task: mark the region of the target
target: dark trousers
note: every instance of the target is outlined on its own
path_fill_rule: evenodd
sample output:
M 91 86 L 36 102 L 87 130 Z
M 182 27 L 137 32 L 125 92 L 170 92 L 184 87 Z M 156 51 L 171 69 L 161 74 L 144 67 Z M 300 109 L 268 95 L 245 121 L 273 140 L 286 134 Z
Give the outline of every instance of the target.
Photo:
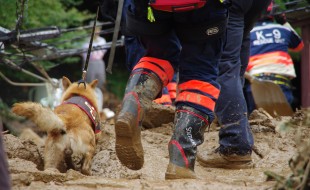
M 175 23 L 187 25 L 190 23 L 213 22 L 217 19 L 222 20 L 227 18 L 227 12 L 224 7 L 220 7 L 216 5 L 215 1 L 210 0 L 210 6 L 206 6 L 203 8 L 190 12 L 177 13 L 173 14 L 169 13 L 154 11 L 156 22 L 171 22 L 171 27 L 169 31 L 158 35 L 139 35 L 140 40 L 146 51 L 145 56 L 158 58 L 169 61 L 175 71 L 179 71 L 179 84 L 194 80 L 205 82 L 209 83 L 219 89 L 219 85 L 216 79 L 218 75 L 218 65 L 222 49 L 224 35 L 200 41 L 190 42 L 180 40 L 173 27 Z M 208 115 L 211 121 L 214 117 L 213 110 L 208 109 L 207 107 L 189 102 L 182 102 L 177 105 L 186 105 L 194 108 Z M 143 10 L 148 10 L 144 7 L 141 11 L 139 7 L 143 7 L 135 5 L 135 10 L 131 10 L 138 18 L 141 14 L 141 20 L 146 19 L 146 15 Z
M 217 82 L 219 82 L 221 89 L 220 95 L 217 101 L 215 112 L 219 122 L 222 126 L 219 133 L 220 152 L 224 154 L 230 154 L 235 153 L 240 155 L 251 153 L 252 147 L 254 143 L 252 134 L 248 123 L 247 108 L 243 92 L 244 76 L 243 76 L 249 60 L 249 51 L 250 45 L 249 34 L 256 21 L 260 16 L 261 12 L 266 9 L 270 2 L 270 0 L 237 0 L 232 1 L 232 5 L 229 10 L 229 19 L 227 29 L 227 38 L 223 53 L 219 66 L 219 76 Z

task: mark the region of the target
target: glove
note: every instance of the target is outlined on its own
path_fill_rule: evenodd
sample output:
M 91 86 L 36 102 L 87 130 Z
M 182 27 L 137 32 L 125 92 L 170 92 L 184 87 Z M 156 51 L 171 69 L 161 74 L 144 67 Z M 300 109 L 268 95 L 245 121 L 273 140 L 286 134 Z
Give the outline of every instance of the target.
M 283 13 L 281 14 L 275 15 L 274 17 L 277 23 L 281 24 L 282 25 L 286 23 L 287 21 L 285 13 Z

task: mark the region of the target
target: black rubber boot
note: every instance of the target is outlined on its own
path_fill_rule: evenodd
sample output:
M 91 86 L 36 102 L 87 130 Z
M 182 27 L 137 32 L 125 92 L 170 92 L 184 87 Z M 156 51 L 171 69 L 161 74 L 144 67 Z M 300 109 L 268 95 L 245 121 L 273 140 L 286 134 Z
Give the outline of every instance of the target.
M 207 115 L 200 112 L 192 108 L 186 106 L 182 106 L 177 108 L 174 122 L 175 126 L 173 135 L 169 143 L 169 148 L 168 146 L 170 160 L 167 169 L 165 176 L 166 179 L 175 179 L 192 178 L 196 178 L 194 170 L 195 163 L 197 151 L 197 146 L 203 143 L 204 137 L 204 132 L 206 128 L 209 124 Z
M 144 156 L 143 149 L 141 141 L 141 125 L 143 117 L 151 105 L 152 101 L 156 98 L 161 91 L 163 85 L 160 79 L 153 73 L 149 71 L 145 71 L 140 69 L 140 70 L 134 72 L 129 79 L 126 88 L 125 95 L 120 112 L 117 118 L 115 126 L 116 140 L 115 148 L 117 156 L 123 165 L 133 170 L 137 170 L 141 169 L 144 163 Z

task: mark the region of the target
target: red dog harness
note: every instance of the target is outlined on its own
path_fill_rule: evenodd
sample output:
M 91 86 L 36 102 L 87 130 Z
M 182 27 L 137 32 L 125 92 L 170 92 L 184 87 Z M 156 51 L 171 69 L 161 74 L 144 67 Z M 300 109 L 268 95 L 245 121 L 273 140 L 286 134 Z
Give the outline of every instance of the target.
M 188 11 L 196 9 L 203 7 L 206 3 L 206 0 L 150 0 L 149 3 L 150 6 L 157 10 L 172 12 L 177 12 Z
M 100 132 L 101 132 L 100 125 L 100 117 L 94 106 L 92 105 L 88 99 L 82 96 L 74 96 L 63 102 L 63 104 L 72 104 L 78 107 L 86 113 L 91 120 L 93 125 L 92 126 L 93 129 L 95 133 L 96 134 Z

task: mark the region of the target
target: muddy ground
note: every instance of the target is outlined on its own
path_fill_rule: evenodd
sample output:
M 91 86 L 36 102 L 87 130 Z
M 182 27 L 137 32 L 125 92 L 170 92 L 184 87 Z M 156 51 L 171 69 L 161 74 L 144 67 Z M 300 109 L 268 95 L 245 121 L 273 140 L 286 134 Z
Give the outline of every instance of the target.
M 145 154 L 145 163 L 143 168 L 138 171 L 132 171 L 121 165 L 116 156 L 114 145 L 114 119 L 104 121 L 102 137 L 97 147 L 97 152 L 94 158 L 92 166 L 92 176 L 85 176 L 76 171 L 70 170 L 66 173 L 59 173 L 56 171 L 43 171 L 43 161 L 42 154 L 43 148 L 38 146 L 31 141 L 9 134 L 4 134 L 4 141 L 7 153 L 13 188 L 14 189 L 40 190 L 45 189 L 62 190 L 73 189 L 71 190 L 105 189 L 154 189 L 158 190 L 167 189 L 234 189 L 272 189 L 276 182 L 272 180 L 268 180 L 264 172 L 271 171 L 284 176 L 290 175 L 291 171 L 288 164 L 289 159 L 295 155 L 299 144 L 305 141 L 309 136 L 310 132 L 308 122 L 300 122 L 306 119 L 305 115 L 300 112 L 293 117 L 281 117 L 273 118 L 262 111 L 256 111 L 251 116 L 250 121 L 255 140 L 255 151 L 253 154 L 255 165 L 255 169 L 247 169 L 237 170 L 206 168 L 201 166 L 197 161 L 195 167 L 196 173 L 199 179 L 193 180 L 165 180 L 164 176 L 168 161 L 168 154 L 167 145 L 172 132 L 173 109 L 154 106 L 152 112 L 147 115 L 147 120 L 144 124 L 144 129 L 142 132 L 142 138 Z M 218 127 L 213 124 L 209 131 L 205 131 L 205 140 L 204 144 L 200 146 L 199 151 L 203 151 L 214 148 L 218 146 Z M 10 123 L 18 132 L 25 125 L 32 126 L 27 122 L 17 122 L 15 121 Z M 295 126 L 288 130 L 283 130 L 288 126 Z

